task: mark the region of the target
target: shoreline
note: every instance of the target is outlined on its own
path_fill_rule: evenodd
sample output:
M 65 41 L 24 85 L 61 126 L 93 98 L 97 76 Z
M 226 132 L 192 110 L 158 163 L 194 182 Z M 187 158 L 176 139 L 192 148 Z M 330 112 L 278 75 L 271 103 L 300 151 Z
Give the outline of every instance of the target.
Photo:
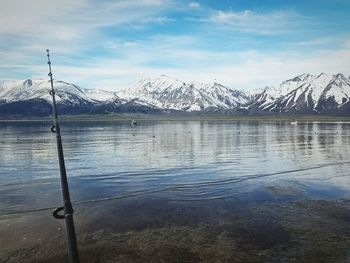
M 93 121 L 97 122 L 112 121 L 129 121 L 133 119 L 141 121 L 274 121 L 272 122 L 280 121 L 293 122 L 297 121 L 304 122 L 321 122 L 323 123 L 328 122 L 332 123 L 339 122 L 345 123 L 350 121 L 350 116 L 305 115 L 234 115 L 226 116 L 228 115 L 158 115 L 126 114 L 128 115 L 120 114 L 113 114 L 109 115 L 60 115 L 59 120 L 63 122 L 76 121 Z M 48 122 L 52 120 L 52 117 L 40 117 L 26 118 L 20 117 L 22 118 L 0 118 L 0 122 Z
M 80 255 L 82 262 L 212 262 L 328 262 L 349 262 L 350 233 L 348 223 L 350 216 L 350 200 L 322 200 L 300 199 L 284 203 L 271 202 L 246 206 L 237 206 L 232 201 L 220 203 L 216 201 L 204 204 L 177 204 L 140 200 L 130 200 L 120 203 L 108 203 L 106 214 L 97 212 L 95 205 L 83 210 L 77 210 L 76 221 Z M 0 262 L 66 262 L 67 252 L 64 222 L 53 219 L 48 215 L 40 215 L 49 225 L 38 224 L 38 217 L 30 218 L 32 234 L 22 234 L 29 231 L 26 227 L 18 230 L 21 247 L 6 250 L 2 247 Z M 92 216 L 87 220 L 86 215 Z M 12 219 L 11 224 L 16 224 Z M 217 209 L 218 204 L 221 208 Z

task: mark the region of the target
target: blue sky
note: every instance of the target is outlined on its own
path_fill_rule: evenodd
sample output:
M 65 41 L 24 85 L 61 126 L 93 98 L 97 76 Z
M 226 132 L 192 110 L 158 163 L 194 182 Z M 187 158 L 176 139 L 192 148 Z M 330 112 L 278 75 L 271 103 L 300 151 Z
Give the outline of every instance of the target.
M 97 88 L 111 90 L 125 88 L 142 77 L 156 77 L 163 74 L 185 81 L 211 82 L 215 80 L 233 88 L 250 90 L 276 84 L 284 80 L 305 72 L 316 73 L 336 73 L 341 72 L 350 75 L 350 0 L 247 0 L 215 1 L 131 0 L 114 1 L 108 0 L 72 0 L 51 1 L 49 5 L 46 0 L 0 0 L 0 80 L 35 78 L 47 78 L 47 68 L 45 51 L 48 47 L 51 51 L 55 78 L 71 82 L 85 88 Z

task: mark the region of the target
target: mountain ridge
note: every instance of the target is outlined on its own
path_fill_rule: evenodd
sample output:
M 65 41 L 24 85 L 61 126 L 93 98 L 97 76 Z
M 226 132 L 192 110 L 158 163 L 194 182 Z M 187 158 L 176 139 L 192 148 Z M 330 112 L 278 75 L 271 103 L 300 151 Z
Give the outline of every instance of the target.
M 307 74 L 303 74 L 291 79 L 282 82 L 279 87 L 270 87 L 263 90 L 254 101 L 253 100 L 247 108 L 250 109 L 266 111 L 274 113 L 326 113 L 324 114 L 335 112 L 338 108 L 340 113 L 343 107 L 349 102 L 350 92 L 350 80 L 340 73 L 335 75 L 322 73 L 317 75 Z
M 350 113 L 350 78 L 341 73 L 335 75 L 323 73 L 317 74 L 304 73 L 293 78 L 283 81 L 278 87 L 266 87 L 254 93 L 230 88 L 215 81 L 211 83 L 191 82 L 186 83 L 180 80 L 163 75 L 157 78 L 144 78 L 136 82 L 128 88 L 120 91 L 111 91 L 92 89 L 85 89 L 74 84 L 59 80 L 54 80 L 54 84 L 59 113 L 66 114 L 127 113 L 169 113 L 173 112 L 196 113 L 257 114 L 335 114 L 346 115 Z M 0 115 L 49 115 L 51 106 L 50 85 L 49 80 L 37 79 L 25 79 L 27 80 L 0 81 Z

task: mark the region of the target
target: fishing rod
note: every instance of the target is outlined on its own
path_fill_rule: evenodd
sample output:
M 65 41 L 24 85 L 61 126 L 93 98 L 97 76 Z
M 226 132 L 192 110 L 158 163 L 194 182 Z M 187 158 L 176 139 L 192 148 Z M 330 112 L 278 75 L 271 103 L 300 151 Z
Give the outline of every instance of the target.
M 48 60 L 49 70 L 48 76 L 50 77 L 51 89 L 50 94 L 52 97 L 53 105 L 52 103 L 53 115 L 53 126 L 51 127 L 51 131 L 56 134 L 58 155 L 59 161 L 60 174 L 62 193 L 63 202 L 63 206 L 59 207 L 54 210 L 53 215 L 56 219 L 65 219 L 66 228 L 67 232 L 68 243 L 69 261 L 72 263 L 79 263 L 79 256 L 74 225 L 73 214 L 73 208 L 71 203 L 67 178 L 65 165 L 60 131 L 60 127 L 58 121 L 55 94 L 53 83 L 51 64 L 49 51 L 47 48 L 47 56 Z

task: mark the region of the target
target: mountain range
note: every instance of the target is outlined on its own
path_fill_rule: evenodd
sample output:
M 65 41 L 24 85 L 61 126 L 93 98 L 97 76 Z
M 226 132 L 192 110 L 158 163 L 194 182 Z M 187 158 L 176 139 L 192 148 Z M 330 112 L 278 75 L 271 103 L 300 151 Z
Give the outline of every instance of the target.
M 283 82 L 278 87 L 267 87 L 254 93 L 235 89 L 214 82 L 205 84 L 194 82 L 188 83 L 163 75 L 154 79 L 147 78 L 139 80 L 130 87 L 116 92 L 100 90 L 84 89 L 76 85 L 62 81 L 54 80 L 58 110 L 59 114 L 89 114 L 112 113 L 137 113 L 154 114 L 173 113 L 212 114 L 301 114 L 348 115 L 350 111 L 350 77 L 340 73 L 335 75 L 322 73 L 317 75 L 309 74 L 303 74 Z M 0 82 L 0 117 L 17 116 L 45 116 L 51 114 L 51 107 L 50 84 L 49 80 L 35 79 L 21 80 Z

